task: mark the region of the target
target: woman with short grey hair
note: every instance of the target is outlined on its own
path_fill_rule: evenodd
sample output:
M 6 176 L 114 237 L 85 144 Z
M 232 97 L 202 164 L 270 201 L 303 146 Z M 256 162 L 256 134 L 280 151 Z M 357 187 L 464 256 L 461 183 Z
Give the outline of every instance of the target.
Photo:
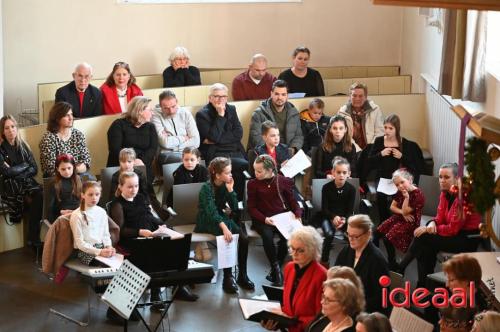
M 179 87 L 201 85 L 200 70 L 196 67 L 190 65 L 190 56 L 188 51 L 185 47 L 177 46 L 169 57 L 169 60 L 171 65 L 164 70 L 163 75 L 163 87 Z

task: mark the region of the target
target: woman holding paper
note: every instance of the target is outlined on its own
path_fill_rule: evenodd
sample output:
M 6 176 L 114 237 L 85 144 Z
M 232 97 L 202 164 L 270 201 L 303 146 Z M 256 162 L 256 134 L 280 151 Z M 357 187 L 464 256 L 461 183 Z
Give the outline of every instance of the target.
M 253 166 L 256 178 L 249 181 L 247 187 L 248 196 L 247 203 L 249 213 L 252 219 L 252 227 L 261 235 L 265 252 L 271 267 L 271 270 L 266 279 L 272 282 L 273 285 L 280 286 L 283 284 L 283 276 L 281 271 L 281 267 L 287 254 L 286 238 L 279 232 L 274 223 L 272 217 L 278 214 L 291 211 L 296 219 L 301 219 L 302 212 L 293 194 L 293 180 L 277 174 L 277 168 L 274 159 L 270 156 L 265 154 L 257 157 L 254 162 Z M 279 237 L 278 248 L 276 248 L 273 238 L 276 233 Z
M 376 168 L 377 172 L 377 178 L 391 179 L 393 172 L 400 168 L 405 168 L 413 175 L 415 183 L 418 184 L 419 176 L 424 170 L 424 161 L 422 152 L 418 144 L 414 142 L 401 137 L 401 126 L 399 117 L 394 114 L 390 114 L 384 121 L 384 136 L 380 136 L 376 138 L 373 144 L 368 157 L 368 161 L 372 167 Z M 391 196 L 377 191 L 377 205 L 378 205 L 380 221 L 384 221 L 390 217 L 390 212 L 389 207 L 392 200 Z

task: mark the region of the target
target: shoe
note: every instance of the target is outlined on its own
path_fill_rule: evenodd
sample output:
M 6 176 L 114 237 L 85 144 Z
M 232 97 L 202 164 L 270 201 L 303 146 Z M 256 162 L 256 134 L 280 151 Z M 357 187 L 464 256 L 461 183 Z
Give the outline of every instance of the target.
M 162 301 L 161 303 L 162 299 L 160 293 L 160 289 L 151 289 L 151 293 L 150 300 L 153 304 L 150 306 L 150 310 L 158 312 L 165 310 L 165 305 Z
M 280 268 L 279 263 L 274 263 L 272 266 L 270 274 L 267 276 L 271 278 L 268 278 L 266 277 L 267 280 L 271 281 L 273 286 L 275 286 L 279 287 L 283 286 L 283 276 Z
M 175 299 L 178 300 L 192 302 L 196 301 L 200 297 L 196 294 L 192 293 L 190 289 L 186 286 L 185 285 L 183 286 L 179 286 L 175 295 Z
M 227 276 L 229 277 L 224 276 L 223 283 L 223 291 L 229 294 L 237 294 L 238 292 L 238 288 L 233 277 L 231 276 Z
M 238 274 L 237 283 L 241 288 L 248 290 L 254 290 L 255 288 L 255 284 L 249 279 L 247 274 L 241 272 Z

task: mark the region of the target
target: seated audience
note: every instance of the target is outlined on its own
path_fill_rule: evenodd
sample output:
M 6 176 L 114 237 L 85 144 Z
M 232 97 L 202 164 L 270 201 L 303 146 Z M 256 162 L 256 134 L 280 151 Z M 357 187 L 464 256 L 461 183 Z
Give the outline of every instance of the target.
M 152 122 L 156 129 L 160 151 L 158 158 L 158 164 L 162 165 L 181 161 L 181 155 L 184 148 L 198 148 L 200 144 L 200 138 L 196 123 L 190 111 L 178 106 L 176 95 L 171 90 L 166 90 L 159 95 L 159 103 L 154 110 L 152 118 Z
M 134 97 L 143 95 L 142 90 L 135 83 L 136 80 L 130 69 L 129 63 L 121 62 L 117 62 L 114 66 L 112 71 L 108 76 L 104 84 L 100 88 L 103 100 L 103 113 L 107 115 L 114 114 L 125 113 L 127 110 L 127 105 Z
M 310 155 L 312 147 L 319 147 L 323 143 L 323 139 L 330 121 L 330 117 L 324 115 L 324 111 L 325 103 L 319 98 L 314 98 L 309 104 L 308 109 L 301 111 L 300 114 L 301 126 L 304 138 L 304 143 L 302 148 L 305 153 Z
M 208 171 L 206 167 L 200 164 L 201 159 L 201 155 L 198 149 L 190 147 L 185 147 L 182 153 L 182 164 L 174 171 L 173 176 L 173 185 L 195 183 L 200 183 L 205 182 L 209 180 L 209 176 Z M 168 194 L 167 201 L 167 206 L 172 207 L 173 205 L 173 190 L 172 188 Z
M 316 154 L 315 173 L 315 178 L 333 178 L 333 174 L 331 170 L 332 163 L 335 157 L 339 156 L 345 158 L 350 164 L 352 177 L 356 177 L 356 166 L 357 158 L 355 145 L 352 142 L 351 134 L 345 118 L 339 115 L 336 115 L 331 118 L 326 130 L 323 141 L 319 147 Z
M 74 158 L 75 162 L 76 172 L 82 176 L 85 175 L 91 177 L 88 173 L 91 161 L 91 157 L 86 143 L 85 136 L 81 131 L 73 127 L 73 112 L 70 104 L 66 102 L 58 102 L 51 108 L 47 125 L 47 132 L 45 132 L 39 144 L 40 152 L 40 160 L 43 173 L 43 177 L 52 177 L 55 173 L 55 169 L 56 157 L 62 154 L 69 154 Z
M 102 115 L 102 96 L 100 90 L 89 83 L 92 78 L 92 67 L 87 63 L 81 63 L 76 66 L 72 75 L 74 80 L 57 90 L 55 96 L 55 102 L 67 102 L 72 105 L 73 115 L 76 118 L 84 118 Z
M 179 87 L 201 85 L 200 70 L 196 67 L 190 65 L 190 56 L 187 49 L 181 46 L 177 46 L 169 56 L 170 66 L 163 71 L 163 87 Z
M 338 113 L 346 118 L 351 129 L 353 139 L 358 146 L 363 149 L 368 145 L 374 143 L 375 138 L 384 135 L 384 129 L 383 124 L 384 118 L 381 109 L 372 101 L 368 99 L 367 85 L 361 83 L 354 83 L 349 90 L 349 99 L 348 103 L 340 108 Z
M 109 153 L 106 167 L 119 166 L 119 154 L 121 149 L 126 148 L 133 148 L 136 154 L 135 165 L 145 165 L 147 173 L 148 193 L 154 194 L 153 183 L 154 176 L 152 164 L 157 151 L 158 143 L 158 138 L 155 127 L 151 122 L 152 112 L 152 104 L 150 98 L 139 96 L 133 98 L 128 106 L 127 112 L 121 118 L 114 120 L 107 132 Z
M 329 265 L 330 252 L 333 247 L 333 243 L 336 230 L 346 231 L 347 227 L 346 219 L 353 215 L 356 195 L 356 188 L 346 181 L 350 176 L 350 166 L 348 161 L 341 157 L 336 157 L 332 162 L 333 166 L 331 172 L 333 176 L 333 181 L 325 184 L 322 189 L 321 196 L 321 210 L 315 220 L 315 226 L 322 229 L 324 238 L 321 259 L 321 264 L 327 268 Z
M 457 197 L 458 193 L 456 187 L 458 179 L 457 174 L 457 164 L 452 163 L 442 164 L 439 170 L 439 183 L 441 191 L 436 217 L 426 225 L 418 227 L 414 232 L 415 237 L 408 250 L 399 265 L 399 271 L 403 273 L 406 268 L 414 258 L 417 258 L 418 274 L 418 280 L 421 285 L 425 285 L 425 281 L 427 274 L 433 273 L 438 252 L 442 251 L 455 253 L 476 251 L 480 240 L 478 238 L 479 230 L 478 228 L 481 221 L 481 215 L 473 211 L 469 214 L 464 211 Z M 469 238 L 472 234 L 473 238 Z
M 261 132 L 262 123 L 266 121 L 273 121 L 277 126 L 280 133 L 280 141 L 285 144 L 296 152 L 302 148 L 303 142 L 303 137 L 298 110 L 288 100 L 288 88 L 286 82 L 282 80 L 278 80 L 273 83 L 271 93 L 271 97 L 261 103 L 261 105 L 253 112 L 251 120 L 247 150 L 253 149 L 257 146 L 264 144 Z
M 133 148 L 122 148 L 119 153 L 119 170 L 112 175 L 109 195 L 110 199 L 113 199 L 119 184 L 119 177 L 121 173 L 126 172 L 134 172 L 137 174 L 139 181 L 139 192 L 145 197 L 147 202 L 149 203 L 149 196 L 147 183 L 146 176 L 138 167 L 134 167 L 136 158 L 136 154 Z
M 220 83 L 215 83 L 210 88 L 209 103 L 196 113 L 196 122 L 200 135 L 200 151 L 207 163 L 216 157 L 223 157 L 230 158 L 235 182 L 235 189 L 238 195 L 239 200 L 243 199 L 244 177 L 243 172 L 248 169 L 248 164 L 241 140 L 243 135 L 243 130 L 234 105 L 227 104 L 228 90 L 226 86 Z
M 404 168 L 412 174 L 415 183 L 418 183 L 420 174 L 423 172 L 425 166 L 422 152 L 417 143 L 406 139 L 401 136 L 401 126 L 399 117 L 394 114 L 390 114 L 384 121 L 384 136 L 380 136 L 376 138 L 370 151 L 368 158 L 369 163 L 377 170 L 377 179 L 383 178 L 391 180 L 393 172 L 400 168 Z M 379 213 L 379 220 L 382 221 L 390 218 L 390 205 L 393 197 L 377 191 L 377 202 Z
M 459 308 L 450 306 L 440 309 L 439 330 L 441 332 L 470 332 L 472 328 L 474 317 L 474 311 L 469 308 Z
M 25 212 L 28 211 L 28 245 L 40 245 L 40 221 L 42 218 L 42 206 L 43 202 L 42 189 L 40 185 L 35 179 L 38 170 L 37 165 L 32 152 L 27 143 L 23 140 L 18 132 L 17 120 L 11 115 L 5 115 L 0 120 L 0 134 L 1 138 L 0 151 L 0 178 L 2 191 L 0 192 L 0 196 L 8 214 L 10 223 L 20 223 Z
M 232 95 L 234 101 L 251 100 L 260 100 L 268 98 L 272 87 L 272 83 L 277 79 L 273 75 L 267 72 L 267 60 L 265 56 L 261 54 L 255 54 L 251 60 L 248 71 L 242 73 L 235 77 L 232 83 Z
M 355 324 L 354 319 L 364 308 L 365 303 L 363 295 L 360 293 L 355 284 L 348 279 L 339 278 L 335 278 L 324 281 L 323 294 L 321 300 L 322 309 L 320 314 L 311 323 L 305 331 L 312 332 L 334 331 L 355 332 Z
M 276 313 L 286 316 L 296 318 L 298 323 L 289 327 L 287 331 L 294 332 L 303 332 L 321 309 L 321 300 L 323 293 L 323 284 L 326 279 L 326 269 L 317 262 L 320 256 L 322 238 L 315 229 L 309 226 L 305 226 L 295 230 L 291 235 L 288 242 L 289 250 L 292 260 L 285 266 L 284 273 L 284 282 L 282 311 Z M 277 326 L 277 322 L 271 320 L 261 322 L 261 325 L 268 330 L 275 330 Z
M 397 271 L 399 267 L 397 266 L 395 254 L 395 248 L 403 252 L 407 251 L 414 236 L 415 229 L 420 226 L 420 221 L 425 200 L 423 192 L 413 184 L 413 176 L 407 171 L 403 169 L 399 169 L 394 172 L 392 176 L 392 180 L 399 191 L 393 197 L 390 209 L 393 215 L 379 225 L 375 233 L 374 240 L 374 244 L 378 246 L 380 240 L 382 237 L 388 255 L 389 269 Z
M 280 73 L 278 79 L 286 81 L 289 88 L 289 93 L 305 93 L 305 97 L 325 96 L 324 84 L 320 73 L 317 70 L 307 67 L 310 59 L 310 50 L 306 47 L 301 46 L 296 48 L 293 52 L 292 57 L 293 63 L 293 67 Z
M 272 219 L 274 215 L 288 211 L 291 211 L 297 220 L 301 218 L 302 212 L 293 194 L 293 180 L 278 174 L 276 164 L 274 160 L 271 156 L 265 154 L 257 157 L 254 162 L 255 178 L 249 181 L 247 187 L 248 196 L 247 203 L 248 211 L 252 220 L 252 227 L 261 235 L 266 256 L 271 267 L 270 273 L 265 277 L 276 286 L 281 286 L 283 282 L 283 277 L 281 271 L 281 267 L 287 255 L 286 239 L 277 229 Z M 279 237 L 278 247 L 275 246 L 274 239 L 276 233 Z
M 364 312 L 359 314 L 356 318 L 356 332 L 393 332 L 389 319 L 383 314 L 376 312 L 370 314 Z
M 362 281 L 365 290 L 366 310 L 370 312 L 378 311 L 383 313 L 385 310 L 382 306 L 382 289 L 379 283 L 379 278 L 384 275 L 389 275 L 389 271 L 387 266 L 387 262 L 380 250 L 370 241 L 373 225 L 368 215 L 355 215 L 348 218 L 347 235 L 349 242 L 340 252 L 336 260 L 335 265 L 346 266 L 353 268 Z
M 472 332 L 493 332 L 497 331 L 500 324 L 500 313 L 493 311 L 487 311 L 476 315 L 474 319 L 474 323 L 472 328 Z
M 233 189 L 235 182 L 231 173 L 232 168 L 230 159 L 222 157 L 217 157 L 211 161 L 208 169 L 210 176 L 210 182 L 205 182 L 200 191 L 199 196 L 198 213 L 196 223 L 195 232 L 208 233 L 218 236 L 223 235 L 226 242 L 231 242 L 233 238 L 232 234 L 238 234 L 238 277 L 235 283 L 232 273 L 232 268 L 224 268 L 223 289 L 226 293 L 233 294 L 238 293 L 238 288 L 236 284 L 247 290 L 253 290 L 255 286 L 248 276 L 247 271 L 248 245 L 249 241 L 246 232 L 245 226 L 240 223 L 238 212 L 238 202 L 236 194 Z
M 62 154 L 57 157 L 55 164 L 56 172 L 53 185 L 49 188 L 50 191 L 48 207 L 49 205 L 48 218 L 49 222 L 54 222 L 59 216 L 69 214 L 79 207 L 82 186 L 82 182 L 76 171 L 76 163 L 74 158 L 68 154 Z

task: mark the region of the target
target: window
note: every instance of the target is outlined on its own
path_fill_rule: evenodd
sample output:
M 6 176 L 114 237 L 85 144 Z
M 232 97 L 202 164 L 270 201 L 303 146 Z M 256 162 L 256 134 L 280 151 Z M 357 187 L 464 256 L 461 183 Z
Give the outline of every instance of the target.
M 500 81 L 500 44 L 499 40 L 500 34 L 500 11 L 488 11 L 487 23 L 486 62 L 486 70 L 496 76 Z

